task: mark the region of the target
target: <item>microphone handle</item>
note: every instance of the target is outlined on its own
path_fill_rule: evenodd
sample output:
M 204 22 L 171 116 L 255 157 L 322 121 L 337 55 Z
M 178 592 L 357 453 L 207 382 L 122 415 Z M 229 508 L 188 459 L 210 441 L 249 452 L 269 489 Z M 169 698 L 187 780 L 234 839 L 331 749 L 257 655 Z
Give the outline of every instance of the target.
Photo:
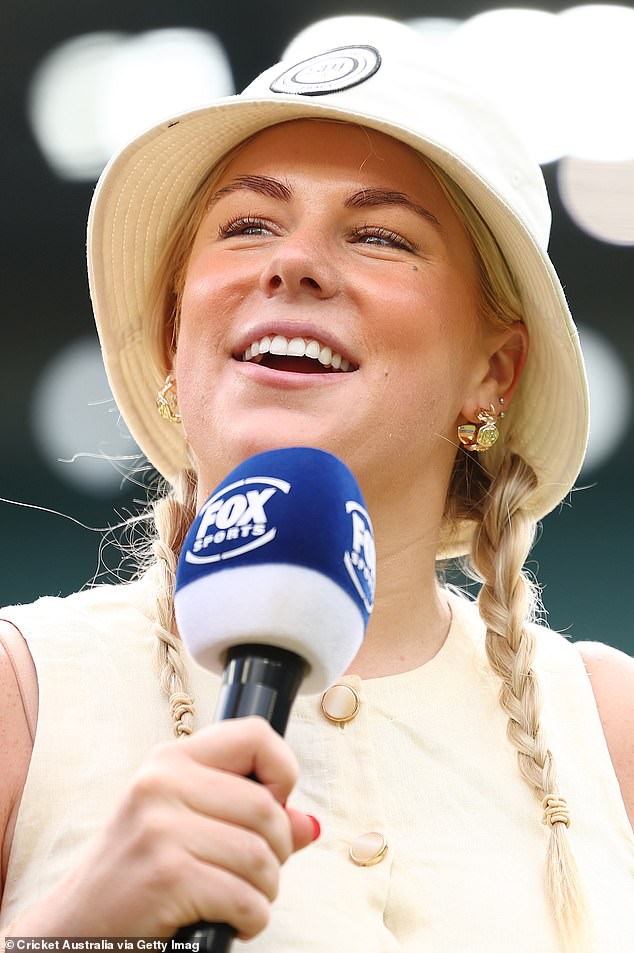
M 215 715 L 215 721 L 257 715 L 265 718 L 280 735 L 284 735 L 292 706 L 306 671 L 306 661 L 294 652 L 273 646 L 246 644 L 228 649 L 224 675 Z M 188 944 L 180 949 L 197 949 L 202 953 L 228 953 L 237 932 L 230 924 L 211 924 L 200 921 L 179 929 L 172 939 L 176 942 Z M 197 947 L 190 947 L 191 942 L 198 943 Z

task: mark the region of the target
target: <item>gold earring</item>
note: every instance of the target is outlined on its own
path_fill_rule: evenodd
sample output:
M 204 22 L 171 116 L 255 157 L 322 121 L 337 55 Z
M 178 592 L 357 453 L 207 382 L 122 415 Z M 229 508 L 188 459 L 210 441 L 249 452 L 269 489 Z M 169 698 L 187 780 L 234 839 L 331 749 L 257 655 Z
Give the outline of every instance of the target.
M 479 426 L 473 423 L 458 426 L 458 438 L 460 442 L 467 450 L 481 452 L 489 450 L 495 443 L 500 435 L 497 427 L 494 407 L 490 404 L 490 411 L 480 408 L 476 418 L 481 422 Z
M 173 374 L 169 373 L 166 378 L 164 385 L 157 394 L 156 403 L 158 412 L 162 418 L 172 423 L 181 423 L 181 417 L 178 411 L 177 395 L 176 390 L 176 380 Z

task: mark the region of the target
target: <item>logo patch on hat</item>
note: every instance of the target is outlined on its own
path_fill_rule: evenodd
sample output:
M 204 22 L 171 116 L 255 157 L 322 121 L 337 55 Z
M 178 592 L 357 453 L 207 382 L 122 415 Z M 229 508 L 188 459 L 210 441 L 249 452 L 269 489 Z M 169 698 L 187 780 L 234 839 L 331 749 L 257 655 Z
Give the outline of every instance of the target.
M 288 69 L 270 84 L 270 88 L 272 92 L 302 95 L 319 95 L 337 92 L 364 82 L 378 70 L 381 64 L 381 58 L 378 50 L 370 46 L 344 46 L 304 60 Z

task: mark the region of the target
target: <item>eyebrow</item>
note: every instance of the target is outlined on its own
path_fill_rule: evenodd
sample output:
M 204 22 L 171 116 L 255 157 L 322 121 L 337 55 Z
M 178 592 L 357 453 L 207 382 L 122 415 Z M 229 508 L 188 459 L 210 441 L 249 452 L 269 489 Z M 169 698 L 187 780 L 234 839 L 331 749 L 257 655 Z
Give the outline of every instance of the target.
M 410 210 L 443 233 L 442 225 L 433 213 L 423 206 L 415 202 L 406 193 L 379 188 L 363 188 L 345 199 L 344 208 L 362 208 L 395 205 Z M 272 177 L 256 175 L 244 175 L 237 178 L 216 192 L 208 202 L 209 209 L 222 197 L 237 191 L 246 190 L 287 202 L 291 201 L 293 193 L 289 186 Z
M 209 199 L 208 208 L 212 207 L 221 197 L 240 190 L 246 190 L 287 202 L 292 199 L 292 190 L 282 182 L 271 177 L 256 175 L 246 175 L 238 177 L 230 183 L 219 190 Z
M 366 188 L 355 193 L 344 202 L 345 207 L 354 208 L 375 207 L 389 205 L 396 205 L 412 211 L 442 232 L 442 227 L 439 221 L 433 213 L 413 200 L 404 193 L 377 188 Z

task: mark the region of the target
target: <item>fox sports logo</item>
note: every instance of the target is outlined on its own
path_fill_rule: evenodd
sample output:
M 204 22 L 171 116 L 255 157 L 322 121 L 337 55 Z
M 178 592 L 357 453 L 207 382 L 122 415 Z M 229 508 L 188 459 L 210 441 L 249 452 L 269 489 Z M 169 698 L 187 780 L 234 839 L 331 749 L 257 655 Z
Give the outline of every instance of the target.
M 376 553 L 372 525 L 368 514 L 364 507 L 355 501 L 346 501 L 346 511 L 350 517 L 351 543 L 350 548 L 344 553 L 344 563 L 354 586 L 368 613 L 372 612 L 376 586 Z
M 221 488 L 206 501 L 199 514 L 199 521 L 194 540 L 185 555 L 186 562 L 197 564 L 218 562 L 243 555 L 270 542 L 277 536 L 276 526 L 270 526 L 266 508 L 270 500 L 278 493 L 288 494 L 291 488 L 289 482 L 273 477 L 262 476 L 243 479 Z

